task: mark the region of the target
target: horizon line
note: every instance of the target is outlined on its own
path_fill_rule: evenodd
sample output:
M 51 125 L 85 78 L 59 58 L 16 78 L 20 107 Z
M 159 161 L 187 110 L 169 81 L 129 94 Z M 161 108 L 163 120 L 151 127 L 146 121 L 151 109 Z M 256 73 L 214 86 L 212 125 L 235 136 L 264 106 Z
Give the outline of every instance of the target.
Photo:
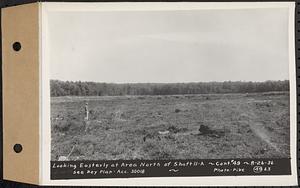
M 219 81 L 201 81 L 183 82 L 107 82 L 95 81 L 77 80 L 76 81 L 72 80 L 68 80 L 52 79 L 48 79 L 51 81 L 72 82 L 89 82 L 98 83 L 115 84 L 183 84 L 200 83 L 216 83 L 233 82 L 244 82 L 242 83 L 250 82 L 255 83 L 272 82 L 289 81 L 290 81 L 289 79 L 279 80 L 274 80 L 256 81 L 251 81 L 239 80 L 235 81 L 231 80 Z

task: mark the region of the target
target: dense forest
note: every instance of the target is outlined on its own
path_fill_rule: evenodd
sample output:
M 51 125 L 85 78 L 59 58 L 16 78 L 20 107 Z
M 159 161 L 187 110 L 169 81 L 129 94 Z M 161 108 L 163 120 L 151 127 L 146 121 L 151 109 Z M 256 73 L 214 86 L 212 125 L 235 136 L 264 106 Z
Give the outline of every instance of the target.
M 51 96 L 107 96 L 130 95 L 166 95 L 189 94 L 198 94 L 221 93 L 250 93 L 257 92 L 280 91 L 289 91 L 289 80 L 281 81 L 250 82 L 233 81 L 217 82 L 204 82 L 182 83 L 132 83 L 124 84 L 108 83 L 104 83 L 73 81 L 68 81 L 50 80 Z

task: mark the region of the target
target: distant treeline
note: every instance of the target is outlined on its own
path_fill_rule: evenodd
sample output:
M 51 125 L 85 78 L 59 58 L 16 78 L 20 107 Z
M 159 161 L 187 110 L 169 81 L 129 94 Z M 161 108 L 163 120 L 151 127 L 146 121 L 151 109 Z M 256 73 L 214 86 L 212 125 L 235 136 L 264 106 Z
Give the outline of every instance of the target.
M 73 81 L 68 81 L 50 80 L 51 90 L 51 96 L 108 96 L 131 95 L 166 95 L 189 94 L 198 94 L 221 93 L 250 93 L 257 92 L 280 91 L 289 91 L 289 80 L 281 81 L 250 82 L 233 81 L 217 82 L 208 82 L 186 83 L 130 83 L 126 84 L 104 83 Z

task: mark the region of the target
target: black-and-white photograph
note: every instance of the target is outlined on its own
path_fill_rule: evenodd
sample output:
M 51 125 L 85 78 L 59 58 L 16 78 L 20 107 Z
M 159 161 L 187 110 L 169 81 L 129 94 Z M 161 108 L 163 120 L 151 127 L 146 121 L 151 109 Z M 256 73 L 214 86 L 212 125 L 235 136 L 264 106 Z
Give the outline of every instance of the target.
M 276 9 L 252 8 L 250 9 L 230 9 L 122 11 L 54 12 L 49 13 L 48 33 L 50 50 L 51 126 L 51 161 L 114 160 L 167 160 L 174 159 L 283 158 L 290 158 L 290 107 L 289 48 L 289 14 L 287 8 Z

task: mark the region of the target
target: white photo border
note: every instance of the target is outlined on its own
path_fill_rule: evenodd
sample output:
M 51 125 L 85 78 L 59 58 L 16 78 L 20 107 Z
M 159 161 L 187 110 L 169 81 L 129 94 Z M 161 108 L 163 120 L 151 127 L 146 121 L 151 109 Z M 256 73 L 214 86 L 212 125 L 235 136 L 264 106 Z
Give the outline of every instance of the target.
M 40 81 L 41 79 L 40 88 L 40 136 L 40 146 L 41 152 L 40 161 L 40 181 L 42 185 L 75 185 L 79 186 L 83 185 L 94 186 L 92 185 L 111 186 L 201 186 L 258 186 L 278 186 L 297 185 L 297 165 L 296 150 L 297 142 L 296 138 L 297 134 L 296 92 L 295 49 L 294 23 L 295 11 L 295 2 L 150 2 L 125 2 L 103 3 L 94 3 L 46 2 L 40 4 L 41 11 L 40 16 Z M 49 50 L 47 34 L 48 13 L 60 11 L 113 11 L 120 10 L 124 11 L 141 10 L 189 10 L 212 9 L 242 9 L 275 8 L 287 8 L 289 11 L 289 70 L 290 92 L 290 117 L 291 169 L 292 175 L 248 176 L 226 176 L 196 177 L 157 177 L 135 178 L 120 178 L 98 179 L 50 180 L 50 174 L 51 131 L 50 122 L 50 80 L 49 76 L 50 68 L 50 64 L 48 55 Z

